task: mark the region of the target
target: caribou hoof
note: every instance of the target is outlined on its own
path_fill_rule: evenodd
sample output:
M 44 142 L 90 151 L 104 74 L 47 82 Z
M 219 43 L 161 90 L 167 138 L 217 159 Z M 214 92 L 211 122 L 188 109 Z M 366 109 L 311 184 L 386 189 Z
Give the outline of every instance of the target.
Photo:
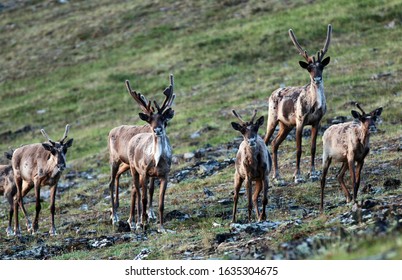
M 310 180 L 313 182 L 318 181 L 320 177 L 320 172 L 316 171 L 314 171 L 310 173 Z
M 146 226 L 141 223 L 136 223 L 136 230 L 143 230 L 145 227 Z
M 136 229 L 134 223 L 134 221 L 130 219 L 128 219 L 127 222 L 128 223 L 131 230 L 135 230 Z
M 119 215 L 118 217 L 117 213 L 113 214 L 115 215 L 111 214 L 110 218 L 112 222 L 113 225 L 119 222 Z
M 155 213 L 154 211 L 150 209 L 148 212 L 148 219 L 151 221 L 156 221 L 157 218 Z
M 34 230 L 31 222 L 27 222 L 26 225 L 27 231 L 30 233 L 34 232 L 32 231 Z
M 56 236 L 57 234 L 56 230 L 53 228 L 52 227 L 49 231 L 50 236 Z
M 14 233 L 13 236 L 21 237 L 21 233 L 20 229 L 14 229 Z
M 296 184 L 305 183 L 305 179 L 300 175 L 298 175 L 294 177 L 294 183 Z
M 11 227 L 7 227 L 6 232 L 7 236 L 14 236 L 15 233 L 14 232 Z
M 279 187 L 283 187 L 287 185 L 286 184 L 284 180 L 280 178 L 273 178 L 271 182 L 272 182 L 272 184 Z
M 158 232 L 161 233 L 167 233 L 167 231 L 161 224 L 158 228 Z

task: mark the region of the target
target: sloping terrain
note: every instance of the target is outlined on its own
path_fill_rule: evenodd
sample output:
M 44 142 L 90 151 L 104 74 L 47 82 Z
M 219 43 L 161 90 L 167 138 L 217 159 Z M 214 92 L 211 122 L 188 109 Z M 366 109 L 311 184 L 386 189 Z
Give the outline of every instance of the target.
M 50 224 L 48 188 L 42 189 L 41 233 L 31 236 L 24 230 L 21 238 L 6 236 L 8 206 L 5 198 L 0 209 L 0 259 L 210 259 L 402 259 L 401 125 L 402 115 L 401 65 L 402 5 L 399 1 L 298 1 L 170 1 L 0 1 L 0 144 L 2 152 L 25 144 L 44 141 L 39 128 L 45 128 L 51 138 L 59 139 L 67 122 L 71 124 L 70 136 L 75 141 L 67 156 L 68 167 L 60 183 L 56 204 L 58 236 L 50 237 L 47 233 Z M 320 190 L 318 182 L 291 183 L 295 165 L 295 143 L 293 134 L 280 146 L 279 165 L 287 186 L 272 185 L 269 192 L 268 219 L 265 223 L 246 223 L 246 199 L 240 198 L 239 224 L 231 224 L 234 159 L 241 136 L 231 128 L 230 122 L 235 120 L 230 110 L 235 109 L 247 117 L 256 108 L 259 115 L 267 116 L 267 98 L 272 91 L 283 85 L 302 85 L 308 82 L 308 73 L 297 64 L 301 60 L 286 31 L 292 28 L 302 46 L 312 53 L 323 47 L 327 23 L 333 25 L 333 35 L 328 54 L 332 61 L 324 71 L 325 89 L 328 109 L 319 132 L 316 163 L 320 166 L 322 149 L 321 137 L 324 130 L 335 121 L 351 119 L 352 103 L 357 101 L 368 111 L 380 106 L 384 108 L 378 133 L 371 137 L 371 149 L 363 169 L 364 176 L 359 196 L 359 207 L 346 203 L 336 180 L 338 165 L 333 163 L 328 176 L 325 214 L 318 212 Z M 143 124 L 138 117 L 139 109 L 125 89 L 124 82 L 127 78 L 134 88 L 149 98 L 161 99 L 163 89 L 169 84 L 169 73 L 174 73 L 177 98 L 174 105 L 175 115 L 168 127 L 168 134 L 175 152 L 165 206 L 167 234 L 158 234 L 154 222 L 146 232 L 130 232 L 125 221 L 128 216 L 130 175 L 123 176 L 120 212 L 122 222 L 113 227 L 110 222 L 109 173 L 107 135 L 110 129 L 121 124 Z M 303 142 L 302 171 L 307 178 L 309 167 L 309 127 L 305 127 Z M 34 214 L 33 192 L 26 197 L 28 212 Z

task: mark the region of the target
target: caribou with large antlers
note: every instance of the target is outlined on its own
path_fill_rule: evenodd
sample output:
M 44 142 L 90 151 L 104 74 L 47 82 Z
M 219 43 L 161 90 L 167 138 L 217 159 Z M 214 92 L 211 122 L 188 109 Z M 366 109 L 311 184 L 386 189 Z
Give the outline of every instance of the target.
M 343 123 L 330 126 L 324 133 L 323 138 L 323 171 L 321 181 L 321 197 L 320 210 L 322 213 L 324 206 L 324 190 L 327 172 L 332 161 L 342 162 L 342 166 L 337 177 L 337 178 L 346 197 L 346 201 L 350 202 L 352 197 L 355 203 L 361 179 L 361 173 L 365 158 L 370 151 L 369 142 L 370 133 L 376 131 L 375 123 L 382 112 L 382 107 L 378 108 L 367 114 L 356 102 L 357 108 L 363 113 L 361 114 L 356 111 L 352 110 L 351 113 L 355 120 L 351 122 Z M 350 194 L 344 182 L 344 176 L 347 169 L 349 169 L 353 190 L 353 197 Z
M 302 152 L 302 134 L 304 126 L 311 125 L 311 163 L 310 178 L 314 180 L 318 179 L 318 175 L 315 170 L 316 139 L 319 126 L 322 118 L 326 112 L 326 99 L 324 94 L 323 73 L 324 67 L 328 65 L 330 61 L 330 57 L 324 58 L 330 43 L 332 30 L 332 26 L 328 25 L 326 41 L 323 49 L 317 53 L 317 57 L 308 55 L 306 51 L 301 47 L 291 28 L 289 31 L 290 38 L 302 57 L 307 61 L 299 61 L 300 66 L 308 71 L 310 76 L 310 83 L 301 87 L 290 87 L 280 88 L 274 91 L 269 98 L 267 130 L 264 140 L 267 145 L 279 122 L 279 132 L 272 142 L 273 166 L 273 177 L 279 181 L 280 177 L 278 163 L 278 147 L 283 142 L 290 131 L 296 126 L 296 145 L 297 149 L 296 162 L 296 170 L 294 174 L 295 183 L 304 182 L 300 172 L 300 160 Z
M 238 113 L 233 109 L 233 114 L 239 119 L 240 123 L 233 122 L 231 123 L 232 127 L 243 135 L 243 140 L 240 145 L 237 154 L 235 166 L 234 185 L 234 202 L 232 222 L 236 222 L 236 215 L 239 191 L 243 182 L 245 181 L 248 201 L 248 221 L 251 221 L 252 204 L 254 204 L 256 214 L 258 221 L 262 221 L 266 219 L 266 206 L 268 202 L 267 194 L 269 186 L 269 171 L 270 173 L 272 163 L 270 155 L 263 140 L 258 134 L 258 130 L 264 121 L 264 117 L 262 116 L 254 122 L 257 112 L 255 109 L 253 116 L 249 122 L 244 121 Z M 262 210 L 261 215 L 258 206 L 258 197 L 261 191 L 263 189 Z M 254 193 L 252 196 L 252 181 L 256 181 Z
M 154 106 L 152 106 L 152 102 L 147 100 L 142 94 L 132 91 L 127 80 L 126 85 L 135 101 L 138 103 L 143 112 L 139 114 L 140 118 L 151 126 L 152 132 L 138 134 L 133 137 L 128 144 L 127 154 L 130 168 L 133 179 L 133 187 L 131 197 L 131 207 L 129 221 L 130 227 L 134 228 L 135 205 L 137 204 L 137 219 L 136 228 L 146 227 L 147 219 L 146 209 L 147 205 L 147 186 L 149 178 L 159 178 L 160 182 L 159 203 L 159 231 L 164 232 L 163 222 L 164 200 L 171 164 L 172 151 L 169 140 L 166 134 L 166 128 L 167 124 L 174 116 L 174 112 L 171 107 L 175 98 L 173 91 L 173 76 L 171 76 L 171 85 L 163 92 L 165 99 L 161 107 L 156 101 L 153 102 Z M 141 193 L 142 212 L 140 208 L 140 195 Z M 140 220 L 140 212 L 142 214 Z
M 114 128 L 109 132 L 108 139 L 109 159 L 110 157 L 111 176 L 109 184 L 109 188 L 111 197 L 111 218 L 113 225 L 119 221 L 117 210 L 119 206 L 119 177 L 125 172 L 130 169 L 129 165 L 129 161 L 127 153 L 128 142 L 136 135 L 140 133 L 151 133 L 153 128 L 148 124 L 143 125 L 122 125 Z M 148 212 L 150 218 L 156 219 L 152 205 L 154 189 L 154 178 L 150 178 L 149 191 L 149 204 L 150 204 Z M 132 90 L 128 81 L 125 82 L 128 93 L 135 99 L 136 92 Z M 169 87 L 165 89 L 165 92 L 169 90 L 173 91 L 174 83 L 173 75 L 170 75 L 170 83 Z
M 50 202 L 51 222 L 50 235 L 56 235 L 56 229 L 54 224 L 55 206 L 55 198 L 58 182 L 63 171 L 66 167 L 66 155 L 68 148 L 72 146 L 73 139 L 66 140 L 69 130 L 69 126 L 67 123 L 64 134 L 60 141 L 52 141 L 43 128 L 41 132 L 48 142 L 28 145 L 23 146 L 15 150 L 12 156 L 12 164 L 14 176 L 14 180 L 17 188 L 17 197 L 14 201 L 15 222 L 14 233 L 18 235 L 20 234 L 18 214 L 18 205 L 20 205 L 25 214 L 25 209 L 23 201 L 23 197 L 33 188 L 35 189 L 36 207 L 36 214 L 32 228 L 31 223 L 27 216 L 27 223 L 28 229 L 34 233 L 39 229 L 38 221 L 41 208 L 40 197 L 40 186 L 50 185 Z

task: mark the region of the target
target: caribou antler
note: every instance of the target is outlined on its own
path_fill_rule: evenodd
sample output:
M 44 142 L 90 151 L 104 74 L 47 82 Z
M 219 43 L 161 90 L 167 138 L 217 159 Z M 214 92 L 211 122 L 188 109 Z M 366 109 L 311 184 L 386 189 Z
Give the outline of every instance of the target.
M 154 111 L 152 107 L 151 109 L 151 102 L 146 99 L 142 94 L 132 90 L 130 84 L 128 80 L 125 81 L 125 82 L 127 90 L 134 99 L 140 106 L 143 112 L 147 114 L 151 114 Z
M 63 136 L 59 142 L 61 143 L 65 142 L 64 141 L 67 137 L 69 130 L 70 126 L 68 123 L 65 128 L 65 131 Z
M 157 107 L 158 112 L 162 113 L 166 108 L 171 107 L 176 96 L 173 92 L 174 83 L 173 74 L 170 74 L 170 84 L 163 92 L 164 95 L 166 96 L 164 101 L 161 107 L 160 108 L 158 104 L 155 100 L 154 102 L 156 109 Z
M 240 120 L 240 121 L 243 125 L 245 122 L 238 113 L 234 110 L 232 110 L 233 115 Z
M 355 105 L 362 113 L 364 116 L 366 114 L 364 110 L 363 110 L 358 102 L 355 102 Z
M 242 124 L 248 123 L 247 122 L 243 120 L 239 113 L 238 113 L 234 110 L 232 110 L 232 112 L 234 115 L 234 116 L 238 118 Z M 253 115 L 249 123 L 252 124 L 253 124 L 257 113 L 257 111 L 258 110 L 254 109 Z
M 42 129 L 40 130 L 42 134 L 48 141 L 49 142 L 54 145 L 55 143 L 55 141 L 51 140 L 47 133 L 46 133 L 44 129 Z
M 330 24 L 328 24 L 327 33 L 326 42 L 325 40 L 324 48 L 319 51 L 317 55 L 319 61 L 321 61 L 324 56 L 325 55 L 327 51 L 331 40 L 332 30 L 332 25 Z
M 300 55 L 304 57 L 307 62 L 310 62 L 311 58 L 308 55 L 307 51 L 302 48 L 300 44 L 299 44 L 295 35 L 292 29 L 289 29 L 289 35 L 294 45 L 295 45 L 298 50 Z
M 256 116 L 257 112 L 256 108 L 255 110 L 254 108 L 254 112 L 252 117 L 250 123 L 254 123 L 254 120 Z
M 305 58 L 305 59 L 308 63 L 313 62 L 315 62 L 315 57 L 313 56 L 309 56 L 306 50 L 304 50 L 298 42 L 296 37 L 292 29 L 289 29 L 289 35 L 293 43 L 296 47 L 299 52 L 300 55 Z M 317 57 L 318 61 L 321 61 L 328 49 L 331 39 L 332 30 L 332 26 L 333 25 L 329 24 L 327 30 L 327 35 L 326 40 L 324 46 L 324 48 L 320 50 L 317 54 Z

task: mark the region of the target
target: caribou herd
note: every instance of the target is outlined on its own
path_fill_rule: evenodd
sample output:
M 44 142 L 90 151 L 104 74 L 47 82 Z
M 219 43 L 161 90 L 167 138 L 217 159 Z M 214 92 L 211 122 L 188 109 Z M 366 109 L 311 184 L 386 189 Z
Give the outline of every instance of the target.
M 273 170 L 272 184 L 279 185 L 285 184 L 279 173 L 278 156 L 278 148 L 292 129 L 296 129 L 296 168 L 293 179 L 296 184 L 305 182 L 300 170 L 300 162 L 302 151 L 302 134 L 304 126 L 311 125 L 311 156 L 310 179 L 317 182 L 321 173 L 315 170 L 316 140 L 320 123 L 327 110 L 326 98 L 324 92 L 323 71 L 330 61 L 330 57 L 324 58 L 331 42 L 332 26 L 328 24 L 326 40 L 323 49 L 319 50 L 316 56 L 309 56 L 298 42 L 292 29 L 289 30 L 289 37 L 305 61 L 299 61 L 300 66 L 308 71 L 311 81 L 305 86 L 279 88 L 272 92 L 268 100 L 268 115 L 266 135 L 262 138 L 257 132 L 264 122 L 264 116 L 258 117 L 255 109 L 250 121 L 245 121 L 236 110 L 231 111 L 239 122 L 231 122 L 232 127 L 243 135 L 243 140 L 239 146 L 235 162 L 233 208 L 232 222 L 235 223 L 240 188 L 244 181 L 248 200 L 248 221 L 252 221 L 252 212 L 254 207 L 257 220 L 262 221 L 266 219 L 266 207 L 268 203 L 269 173 Z M 118 210 L 119 204 L 119 177 L 129 169 L 132 178 L 131 205 L 128 222 L 132 230 L 146 230 L 148 221 L 157 219 L 152 206 L 152 202 L 156 179 L 160 181 L 158 209 L 159 221 L 158 228 L 160 232 L 164 232 L 164 201 L 173 154 L 166 129 L 168 123 L 174 116 L 173 103 L 175 99 L 173 75 L 170 75 L 170 85 L 163 91 L 164 99 L 160 106 L 156 100 L 149 100 L 142 94 L 132 89 L 128 79 L 125 83 L 128 92 L 141 109 L 139 116 L 145 125 L 123 125 L 113 128 L 108 135 L 108 144 L 110 171 L 111 223 L 116 224 L 119 220 Z M 52 140 L 42 128 L 41 132 L 46 142 L 26 145 L 5 153 L 10 164 L 0 165 L 0 193 L 5 196 L 9 204 L 9 221 L 6 231 L 8 235 L 21 235 L 18 214 L 20 208 L 25 216 L 27 231 L 34 233 L 39 230 L 39 214 L 41 209 L 40 196 L 41 187 L 46 185 L 50 186 L 50 203 L 51 225 L 49 233 L 55 236 L 56 230 L 54 222 L 57 185 L 63 171 L 66 167 L 66 152 L 72 145 L 73 139 L 67 140 L 70 127 L 67 123 L 63 137 L 58 141 Z M 366 113 L 359 104 L 355 103 L 360 112 L 351 110 L 353 121 L 330 126 L 323 135 L 323 165 L 320 184 L 321 188 L 321 202 L 319 206 L 320 211 L 324 212 L 324 191 L 327 173 L 332 161 L 342 162 L 337 178 L 348 202 L 356 203 L 363 164 L 369 150 L 369 134 L 375 130 L 375 124 L 382 111 L 382 107 Z M 33 187 L 35 194 L 35 217 L 32 223 L 25 209 L 24 198 Z M 344 181 L 344 174 L 349 170 L 352 183 L 353 194 L 351 195 Z M 263 192 L 261 212 L 258 206 L 259 194 Z M 278 124 L 279 129 L 274 139 L 270 141 Z M 270 142 L 272 151 L 272 159 L 267 147 Z M 14 227 L 11 226 L 14 215 Z

